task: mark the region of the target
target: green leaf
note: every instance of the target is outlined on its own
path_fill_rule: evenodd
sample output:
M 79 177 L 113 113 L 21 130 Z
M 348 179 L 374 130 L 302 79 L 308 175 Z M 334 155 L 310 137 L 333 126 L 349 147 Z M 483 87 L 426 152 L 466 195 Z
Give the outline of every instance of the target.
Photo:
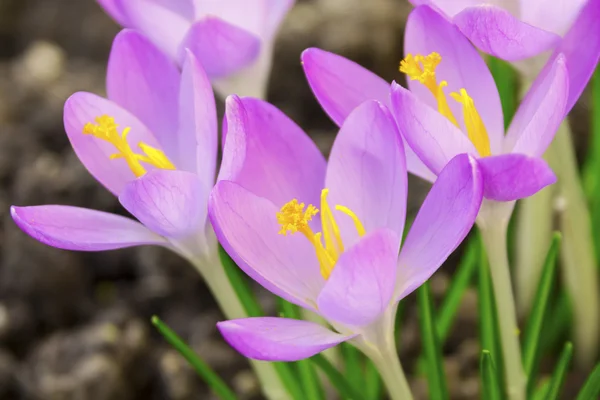
M 448 394 L 443 366 L 442 351 L 440 344 L 434 319 L 434 310 L 432 297 L 429 283 L 425 282 L 417 291 L 417 299 L 419 310 L 419 322 L 421 331 L 422 343 L 427 362 L 426 369 L 429 386 L 430 399 L 439 400 L 449 399 Z
M 480 343 L 482 350 L 488 350 L 493 358 L 495 364 L 496 378 L 503 392 L 505 387 L 503 355 L 500 342 L 497 312 L 489 268 L 484 246 L 479 231 L 476 236 L 479 250 L 478 255 L 478 306 Z M 505 398 L 504 392 L 502 398 Z
M 588 377 L 577 397 L 577 400 L 594 400 L 600 398 L 600 363 L 597 364 Z
M 562 388 L 569 364 L 572 357 L 573 351 L 573 347 L 571 343 L 567 342 L 564 347 L 554 371 L 552 377 L 550 381 L 550 386 L 547 393 L 546 400 L 555 400 L 559 399 L 560 392 Z
M 318 354 L 308 359 L 320 368 L 323 373 L 327 376 L 329 380 L 344 400 L 366 400 L 362 393 L 356 390 L 340 372 L 321 354 Z
M 363 378 L 363 373 L 362 366 L 364 358 L 358 349 L 349 343 L 346 342 L 341 344 L 343 358 L 344 374 L 349 383 L 358 391 L 363 391 L 365 388 L 365 381 Z
M 550 388 L 550 383 L 551 383 L 550 379 L 544 379 L 531 397 L 532 400 L 546 400 L 548 392 Z
M 517 106 L 517 99 L 518 95 L 517 88 L 517 73 L 509 63 L 493 57 L 488 57 L 488 64 L 493 77 L 499 92 L 504 118 L 505 127 L 508 127 L 515 113 Z
M 488 400 L 502 400 L 502 391 L 498 379 L 498 375 L 491 354 L 488 350 L 482 350 L 480 361 L 480 369 L 482 385 L 482 398 Z
M 175 348 L 189 363 L 203 380 L 207 383 L 211 390 L 222 400 L 236 400 L 237 398 L 235 394 L 215 372 L 171 329 L 160 320 L 157 316 L 153 316 L 151 322 L 169 344 Z
M 531 389 L 535 379 L 534 368 L 539 358 L 542 329 L 552 290 L 556 275 L 556 261 L 558 252 L 560 247 L 561 237 L 560 233 L 555 232 L 550 247 L 545 260 L 541 276 L 533 303 L 532 310 L 527 323 L 523 344 L 523 362 L 526 375 L 529 377 L 529 385 Z
M 377 400 L 381 398 L 382 381 L 378 371 L 373 362 L 369 359 L 366 360 L 365 375 L 365 391 L 366 399 L 371 400 Z
M 585 191 L 592 204 L 594 205 L 600 196 L 600 185 L 598 181 L 598 169 L 600 166 L 600 67 L 598 67 L 593 76 L 591 81 L 592 91 L 592 109 L 590 110 L 591 124 L 591 132 L 588 152 L 583 170 L 583 183 Z

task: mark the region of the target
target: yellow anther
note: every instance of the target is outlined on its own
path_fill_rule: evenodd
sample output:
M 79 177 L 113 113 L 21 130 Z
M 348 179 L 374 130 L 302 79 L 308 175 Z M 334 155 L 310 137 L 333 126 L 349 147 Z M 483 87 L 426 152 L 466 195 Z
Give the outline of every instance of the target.
M 433 52 L 426 56 L 409 54 L 401 61 L 399 70 L 407 75 L 409 79 L 418 81 L 428 88 L 435 98 L 438 104 L 438 111 L 450 120 L 458 128 L 458 124 L 449 107 L 443 88 L 447 85 L 447 81 L 442 81 L 438 85 L 435 71 L 442 59 L 438 52 Z
M 338 225 L 327 201 L 328 189 L 323 189 L 321 193 L 321 218 L 322 232 L 314 233 L 309 224 L 314 216 L 320 211 L 312 205 L 305 207 L 305 203 L 299 203 L 297 199 L 294 199 L 284 205 L 276 215 L 278 223 L 282 226 L 279 233 L 283 235 L 292 234 L 298 232 L 302 233 L 314 247 L 319 264 L 321 273 L 324 279 L 328 279 L 339 257 L 344 250 L 342 239 Z M 337 205 L 335 208 L 352 218 L 360 236 L 364 236 L 365 232 L 363 225 L 356 215 L 346 207 Z
M 115 122 L 114 118 L 107 115 L 103 115 L 95 118 L 96 124 L 90 122 L 86 124 L 83 129 L 83 134 L 88 134 L 108 142 L 116 148 L 117 152 L 108 158 L 115 159 L 123 158 L 136 177 L 140 177 L 146 173 L 146 168 L 140 163 L 143 162 L 161 169 L 175 169 L 175 167 L 162 151 L 139 141 L 138 145 L 144 154 L 135 153 L 132 149 L 127 141 L 127 137 L 131 129 L 128 127 L 124 128 L 121 135 L 118 130 L 119 125 Z
M 472 98 L 468 94 L 464 88 L 460 90 L 460 94 L 454 92 L 449 95 L 453 97 L 452 98 L 463 105 L 463 111 L 464 121 L 468 136 L 471 141 L 479 153 L 481 157 L 491 156 L 491 152 L 489 138 L 484 124 L 475 106 Z

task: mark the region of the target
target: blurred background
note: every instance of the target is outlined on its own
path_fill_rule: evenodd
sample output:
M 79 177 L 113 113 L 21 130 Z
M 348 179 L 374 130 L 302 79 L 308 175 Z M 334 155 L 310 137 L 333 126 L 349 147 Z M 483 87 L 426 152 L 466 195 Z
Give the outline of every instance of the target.
M 210 393 L 184 361 L 153 330 L 148 319 L 155 313 L 174 329 L 246 399 L 259 398 L 257 384 L 245 360 L 221 340 L 214 323 L 222 318 L 208 291 L 192 267 L 172 253 L 156 248 L 138 248 L 102 253 L 76 253 L 49 248 L 24 235 L 10 219 L 9 205 L 68 204 L 124 214 L 116 199 L 90 176 L 73 153 L 62 125 L 62 105 L 69 95 L 81 90 L 104 94 L 105 66 L 113 37 L 119 29 L 93 0 L 0 0 L 0 399 L 72 400 L 211 399 Z M 314 45 L 353 59 L 388 80 L 404 80 L 396 68 L 402 56 L 403 26 L 410 7 L 404 0 L 299 0 L 283 25 L 276 48 L 268 98 L 311 134 L 326 154 L 337 130 L 311 95 L 299 61 L 301 50 Z M 446 368 L 453 399 L 478 399 L 478 353 L 475 291 L 466 294 L 459 317 L 447 345 Z M 402 330 L 402 359 L 408 371 L 415 370 L 412 361 L 419 352 L 416 314 L 408 308 Z M 411 205 L 417 208 L 428 186 L 412 179 Z M 435 293 L 443 293 L 451 266 L 436 275 L 432 285 Z M 412 380 L 416 397 L 423 398 L 426 392 L 424 379 Z M 273 298 L 257 290 L 268 311 L 274 313 Z M 576 110 L 577 119 L 586 114 Z

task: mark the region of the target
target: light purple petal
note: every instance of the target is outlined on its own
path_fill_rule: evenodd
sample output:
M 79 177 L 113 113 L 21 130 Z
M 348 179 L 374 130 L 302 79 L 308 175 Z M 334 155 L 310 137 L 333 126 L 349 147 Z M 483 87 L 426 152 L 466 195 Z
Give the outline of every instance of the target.
M 193 14 L 193 10 L 189 0 L 121 0 L 121 7 L 124 15 L 128 22 L 128 27 L 141 31 L 145 35 L 159 48 L 173 60 L 178 60 L 178 55 L 179 47 L 191 25 Z
M 118 196 L 128 182 L 136 178 L 124 159 L 110 159 L 111 155 L 118 152 L 112 144 L 88 134 L 83 134 L 83 129 L 86 123 L 95 123 L 95 118 L 106 115 L 114 118 L 120 134 L 127 127 L 131 128 L 130 132 L 127 137 L 127 141 L 134 152 L 142 153 L 137 144 L 141 142 L 160 150 L 160 146 L 150 131 L 134 116 L 124 109 L 112 102 L 96 95 L 84 92 L 74 93 L 66 102 L 64 109 L 64 123 L 67 134 L 76 154 L 92 175 L 113 193 Z M 142 164 L 150 171 L 153 167 Z
M 218 322 L 217 327 L 227 342 L 245 357 L 253 359 L 269 361 L 295 361 L 305 359 L 352 338 L 357 335 L 341 335 L 313 322 L 283 318 L 267 317 L 257 317 Z
M 484 2 L 485 1 L 479 0 L 409 0 L 414 6 L 425 5 L 432 6 L 437 9 L 448 17 L 452 17 L 460 12 L 467 7 L 471 7 Z
M 276 216 L 280 208 L 268 200 L 257 196 L 235 183 L 228 181 L 220 181 L 213 190 L 209 202 L 209 216 L 220 243 L 241 269 L 253 279 L 273 293 L 303 307 L 315 309 L 317 297 L 324 283 L 314 249 L 306 237 L 299 233 L 285 236 L 278 233 L 281 229 Z
M 342 253 L 335 267 L 318 298 L 318 312 L 328 320 L 351 326 L 365 326 L 377 319 L 388 307 L 392 298 L 395 287 L 398 255 L 400 244 L 400 236 L 392 230 L 386 229 L 380 229 L 366 236 L 359 242 Z
M 509 61 L 516 61 L 532 57 L 552 48 L 560 41 L 560 36 L 526 23 L 514 16 L 507 10 L 487 4 L 467 8 L 454 17 L 453 22 L 458 26 L 462 33 L 468 37 L 475 46 L 484 52 Z M 553 5 L 547 5 L 546 8 L 553 8 Z
M 551 69 L 553 60 L 560 57 L 564 53 L 569 79 L 569 98 L 565 111 L 565 115 L 569 112 L 578 99 L 585 88 L 597 65 L 600 57 L 600 29 L 598 29 L 598 21 L 600 21 L 600 0 L 588 0 L 570 29 L 556 49 L 550 60 L 545 66 L 545 70 Z
M 551 69 L 541 74 L 534 83 L 519 107 L 508 130 L 504 146 L 506 152 L 520 153 L 537 157 L 541 156 L 551 142 L 560 124 L 565 116 L 565 108 L 568 100 L 569 86 L 568 73 L 564 57 L 560 56 L 554 62 Z
M 179 130 L 177 134 L 178 158 L 181 162 L 180 168 L 197 173 L 205 184 L 211 184 L 215 181 L 218 144 L 218 126 L 215 101 L 214 96 L 210 82 L 204 71 L 192 53 L 188 53 L 183 66 L 179 102 Z
M 241 98 L 231 95 L 226 102 L 227 132 L 219 178 L 234 181 L 259 196 L 271 200 L 278 208 L 295 198 L 302 202 L 315 205 L 319 204 L 321 191 L 324 185 L 326 164 L 324 157 L 309 137 L 290 119 L 274 106 L 266 102 L 251 98 Z
M 35 239 L 50 246 L 66 250 L 87 251 L 104 251 L 140 245 L 166 245 L 165 239 L 155 234 L 141 224 L 131 219 L 109 213 L 77 207 L 54 205 L 47 205 L 43 206 L 21 207 L 11 206 L 11 215 L 16 224 L 26 233 Z
M 108 98 L 130 112 L 142 121 L 154 134 L 161 145 L 163 150 L 176 164 L 180 164 L 176 158 L 174 134 L 177 130 L 178 122 L 177 114 L 180 74 L 174 63 L 168 58 L 145 37 L 136 31 L 124 30 L 117 35 L 113 43 L 107 70 L 107 88 Z
M 448 85 L 444 90 L 447 95 L 452 92 L 458 92 L 462 88 L 466 89 L 473 101 L 483 121 L 489 136 L 492 155 L 500 151 L 504 134 L 504 125 L 500 98 L 493 78 L 484 60 L 464 35 L 451 23 L 428 6 L 419 6 L 408 17 L 405 33 L 405 53 L 428 55 L 433 52 L 439 53 L 442 59 L 436 70 L 437 82 L 447 81 Z M 425 86 L 418 82 L 409 80 L 408 85 L 411 91 L 437 111 L 437 103 L 434 97 Z M 448 103 L 455 117 L 464 129 L 462 107 L 459 103 L 448 96 Z
M 536 157 L 531 157 L 521 154 L 505 154 L 505 155 L 486 157 L 478 160 L 483 178 L 484 186 L 484 197 L 491 200 L 502 201 L 511 201 L 520 199 L 531 196 L 543 188 L 556 182 L 556 177 L 548 165 L 543 159 Z
M 325 186 L 331 190 L 329 199 L 331 206 L 340 205 L 347 207 L 358 216 L 368 233 L 380 228 L 389 228 L 396 232 L 398 236 L 402 237 L 406 213 L 407 185 L 406 164 L 403 145 L 395 121 L 386 107 L 377 101 L 367 101 L 355 109 L 345 121 L 336 139 L 330 154 Z M 345 238 L 358 237 L 354 224 L 351 218 L 337 211 L 337 221 Z
M 393 111 L 401 133 L 411 148 L 435 174 L 439 174 L 449 161 L 457 155 L 463 153 L 477 155 L 478 153 L 474 146 L 467 136 L 436 110 L 430 107 L 406 89 L 394 83 L 392 87 L 392 97 Z
M 390 84 L 358 64 L 341 56 L 315 48 L 309 48 L 302 53 L 302 62 L 306 76 L 315 96 L 327 114 L 339 127 L 353 110 L 362 103 L 369 100 L 376 100 L 387 106 L 390 105 L 389 95 L 390 89 Z M 434 176 L 409 147 L 405 147 L 408 171 L 427 180 L 433 180 Z
M 121 3 L 124 1 L 122 0 L 96 0 L 105 11 L 108 14 L 119 24 L 124 27 L 128 26 L 128 20 L 125 15 L 123 11 Z
M 540 28 L 557 34 L 563 36 L 572 25 L 581 9 L 582 9 L 589 0 L 553 0 L 551 4 L 546 0 L 528 0 L 524 1 L 520 1 L 520 18 L 525 22 Z
M 180 59 L 184 57 L 184 52 L 186 48 L 193 53 L 204 68 L 207 74 L 211 79 L 225 77 L 236 72 L 252 63 L 259 54 L 261 45 L 260 38 L 250 32 L 216 17 L 208 17 L 193 24 L 186 36 L 180 49 Z
M 148 173 L 142 177 L 130 182 L 119 197 L 120 202 L 126 209 L 151 230 L 161 235 L 173 238 L 177 238 L 204 231 L 207 217 L 207 205 L 209 188 L 199 180 L 198 176 L 192 173 L 184 171 L 156 170 Z
M 434 273 L 463 240 L 475 222 L 482 201 L 483 189 L 483 179 L 476 160 L 469 156 L 462 154 L 451 160 L 438 177 L 419 211 L 402 247 L 399 258 L 398 281 L 396 292 L 396 299 L 400 300 L 422 284 Z

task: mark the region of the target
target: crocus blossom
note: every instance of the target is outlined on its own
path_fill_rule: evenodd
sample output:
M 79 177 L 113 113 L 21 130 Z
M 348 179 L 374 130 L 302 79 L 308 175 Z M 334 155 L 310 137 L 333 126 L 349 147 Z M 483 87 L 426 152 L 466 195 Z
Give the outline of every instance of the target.
M 67 100 L 64 110 L 64 125 L 71 144 L 82 163 L 97 180 L 118 197 L 123 206 L 141 222 L 114 214 L 76 207 L 55 205 L 10 208 L 12 217 L 22 230 L 41 242 L 61 249 L 91 251 L 108 250 L 138 245 L 152 244 L 168 247 L 192 259 L 207 259 L 215 256 L 216 242 L 207 222 L 207 199 L 216 174 L 217 124 L 214 97 L 209 80 L 191 52 L 186 57 L 182 73 L 140 33 L 125 30 L 115 38 L 108 67 L 107 78 L 108 99 L 89 93 L 76 93 Z
M 348 339 L 361 348 L 371 345 L 381 350 L 384 334 L 393 332 L 393 315 L 396 303 L 428 279 L 463 239 L 474 223 L 482 198 L 481 175 L 477 163 L 469 155 L 461 155 L 452 160 L 441 173 L 418 214 L 400 250 L 406 215 L 407 177 L 403 145 L 395 121 L 386 107 L 375 101 L 365 102 L 349 115 L 336 138 L 327 164 L 317 147 L 300 128 L 273 106 L 260 100 L 234 97 L 228 98 L 226 114 L 228 130 L 219 180 L 209 199 L 209 214 L 219 241 L 240 267 L 251 277 L 274 294 L 323 316 L 336 330 L 331 330 L 316 323 L 285 318 L 263 317 L 232 320 L 219 323 L 218 328 L 228 342 L 245 356 L 261 360 L 291 361 L 308 357 Z
M 401 70 L 408 75 L 410 91 L 393 82 L 391 89 L 391 98 L 385 81 L 342 57 L 316 49 L 304 51 L 303 62 L 307 77 L 316 96 L 326 111 L 337 121 L 341 121 L 349 111 L 361 102 L 374 97 L 391 105 L 393 113 L 403 137 L 430 173 L 437 176 L 447 162 L 458 154 L 467 153 L 477 158 L 484 178 L 484 195 L 488 200 L 511 201 L 532 195 L 544 187 L 555 182 L 556 178 L 541 156 L 551 141 L 566 112 L 569 91 L 566 55 L 557 56 L 534 83 L 518 110 L 505 136 L 502 110 L 498 92 L 490 72 L 481 56 L 458 29 L 429 6 L 421 6 L 414 9 L 407 20 L 405 48 L 407 55 L 401 64 Z M 409 162 L 408 170 L 422 177 L 432 179 L 423 170 L 423 165 Z
M 270 71 L 274 39 L 280 24 L 293 4 L 294 0 L 97 0 L 104 9 L 122 26 L 140 31 L 176 63 L 182 65 L 186 57 L 186 49 L 190 50 L 202 65 L 218 92 L 223 96 L 234 93 L 259 97 L 264 97 Z

